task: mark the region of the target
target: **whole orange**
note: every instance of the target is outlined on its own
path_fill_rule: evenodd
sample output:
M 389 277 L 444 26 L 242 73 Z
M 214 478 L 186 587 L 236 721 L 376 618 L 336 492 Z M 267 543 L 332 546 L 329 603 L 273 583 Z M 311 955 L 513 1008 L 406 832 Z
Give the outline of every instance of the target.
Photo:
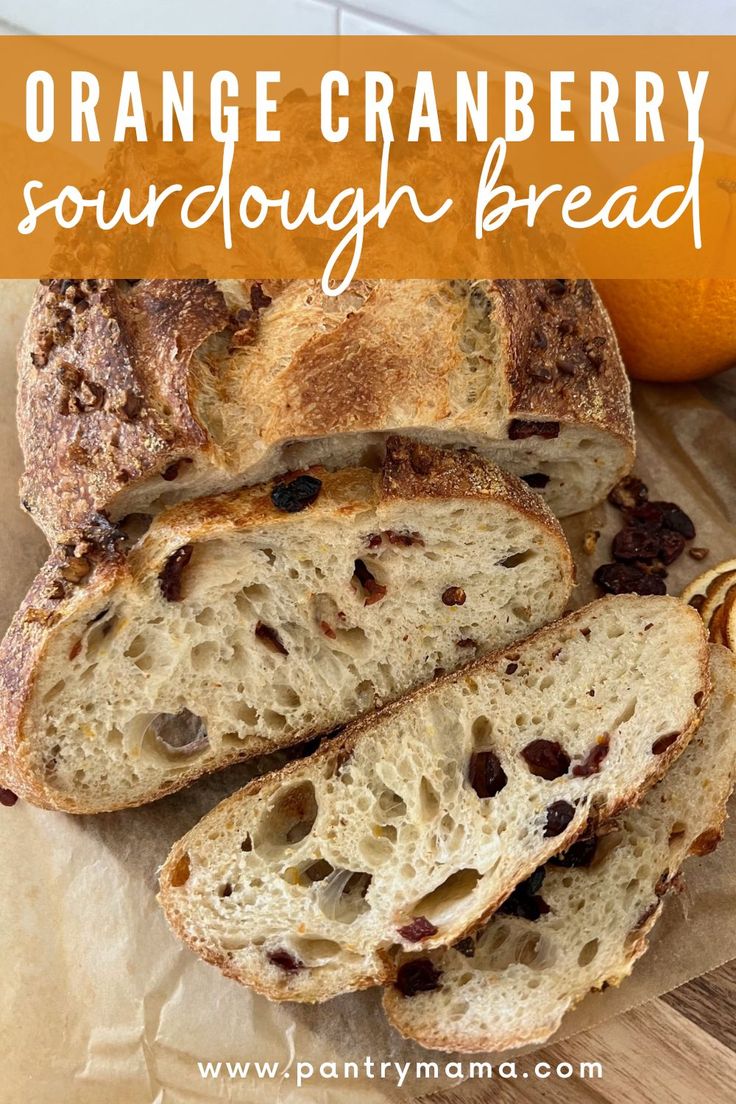
M 716 279 L 680 279 L 666 280 L 597 280 L 596 285 L 613 321 L 625 363 L 630 375 L 637 379 L 665 382 L 683 382 L 704 378 L 736 364 L 736 280 Z

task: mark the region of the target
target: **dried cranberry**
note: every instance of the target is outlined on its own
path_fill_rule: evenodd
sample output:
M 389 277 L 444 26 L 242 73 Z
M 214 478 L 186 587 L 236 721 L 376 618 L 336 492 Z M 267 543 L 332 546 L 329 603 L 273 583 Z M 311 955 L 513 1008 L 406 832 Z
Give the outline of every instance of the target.
M 279 654 L 286 656 L 290 654 L 274 629 L 258 620 L 254 630 L 256 637 L 262 641 L 271 650 Z
M 193 545 L 184 545 L 168 557 L 158 577 L 160 590 L 164 598 L 170 602 L 177 602 L 182 600 L 182 578 L 184 570 L 191 558 L 193 550 Z
M 567 281 L 564 279 L 550 279 L 545 282 L 546 291 L 554 298 L 560 298 L 565 295 L 567 288 Z
M 411 921 L 410 923 L 397 929 L 400 936 L 408 942 L 419 942 L 436 934 L 438 930 L 436 926 L 424 916 L 420 916 Z
M 652 745 L 652 753 L 658 755 L 663 753 L 671 746 L 672 746 L 679 737 L 680 733 L 674 732 L 659 737 Z
M 554 837 L 562 833 L 574 817 L 575 811 L 574 807 L 567 801 L 562 800 L 552 803 L 547 810 L 547 818 L 545 828 L 543 833 L 545 838 Z
M 264 292 L 260 283 L 254 282 L 251 288 L 250 301 L 252 310 L 257 311 L 270 305 L 273 299 Z
M 594 835 L 577 841 L 561 854 L 552 857 L 549 861 L 556 865 L 568 868 L 586 867 L 590 866 L 596 853 L 598 840 Z
M 289 973 L 293 973 L 298 971 L 303 968 L 303 963 L 298 960 L 295 956 L 285 949 L 281 948 L 277 948 L 268 952 L 266 957 L 271 964 Z
M 538 739 L 531 742 L 520 752 L 533 775 L 551 781 L 567 773 L 570 765 L 570 758 L 558 742 L 542 739 Z
M 696 534 L 695 526 L 689 516 L 674 503 L 662 501 L 651 501 L 638 506 L 630 510 L 630 516 L 648 525 L 671 530 L 679 533 L 687 540 L 693 539 Z
M 609 502 L 620 510 L 629 510 L 646 502 L 648 497 L 648 489 L 642 481 L 634 476 L 626 476 L 611 490 L 608 496 Z
M 389 529 L 385 534 L 390 544 L 402 547 L 410 547 L 415 545 L 424 546 L 424 541 L 420 533 L 415 531 L 409 532 L 399 532 Z
M 0 805 L 7 807 L 11 807 L 17 803 L 18 797 L 15 793 L 8 789 L 0 787 Z
M 404 997 L 412 997 L 419 993 L 435 991 L 441 987 L 439 981 L 443 973 L 428 959 L 413 959 L 402 964 L 397 971 L 396 987 Z
M 593 580 L 603 591 L 613 594 L 634 593 L 641 595 L 666 595 L 666 586 L 664 581 L 660 576 L 645 572 L 642 568 L 630 564 L 610 563 L 599 566 L 594 573 Z
M 508 431 L 508 437 L 512 440 L 518 440 L 538 436 L 547 439 L 558 438 L 560 430 L 560 423 L 556 421 L 539 421 L 519 419 L 512 419 Z
M 355 576 L 366 595 L 364 603 L 365 606 L 371 605 L 381 600 L 387 594 L 387 587 L 379 584 L 365 563 L 361 558 L 354 561 L 354 570 Z
M 683 510 L 673 503 L 662 502 L 652 504 L 661 507 L 662 511 L 662 523 L 663 528 L 675 531 L 680 534 L 687 540 L 695 539 L 696 531 L 694 524 L 691 519 Z
M 447 606 L 460 606 L 464 604 L 466 600 L 466 593 L 461 587 L 455 586 L 451 586 L 446 588 L 441 597 L 442 602 Z
M 491 798 L 503 789 L 507 782 L 507 776 L 502 767 L 498 757 L 492 750 L 474 752 L 471 756 L 469 767 L 468 779 L 472 788 L 481 799 Z
M 323 483 L 318 478 L 307 475 L 301 475 L 290 481 L 278 483 L 271 491 L 271 501 L 276 508 L 287 513 L 294 513 L 299 512 L 314 503 L 320 492 Z
M 614 536 L 612 543 L 612 554 L 617 561 L 635 561 L 640 560 L 651 561 L 658 555 L 660 548 L 660 535 L 656 530 L 640 525 L 632 525 L 624 528 Z
M 571 772 L 574 777 L 588 777 L 599 772 L 602 764 L 608 754 L 609 748 L 609 738 L 605 737 L 591 748 L 586 757 L 581 762 L 574 764 Z
M 542 489 L 546 487 L 550 480 L 550 475 L 539 472 L 521 476 L 522 480 L 534 489 Z
M 663 564 L 668 565 L 672 564 L 683 552 L 685 548 L 685 538 L 682 534 L 671 529 L 663 529 L 659 534 L 659 545 L 658 558 Z
M 519 884 L 508 897 L 499 907 L 497 911 L 503 914 L 515 916 L 531 921 L 536 921 L 541 916 L 550 912 L 550 907 L 538 893 L 544 881 L 545 875 L 544 867 L 540 867 L 527 879 Z
M 475 955 L 476 947 L 474 938 L 471 935 L 460 940 L 452 945 L 453 949 L 467 958 L 473 958 Z

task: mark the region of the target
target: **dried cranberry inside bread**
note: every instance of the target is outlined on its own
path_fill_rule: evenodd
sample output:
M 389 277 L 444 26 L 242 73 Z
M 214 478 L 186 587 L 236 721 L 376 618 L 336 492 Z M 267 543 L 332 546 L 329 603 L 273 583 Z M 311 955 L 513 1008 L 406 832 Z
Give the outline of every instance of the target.
M 591 825 L 638 800 L 683 750 L 700 720 L 709 685 L 707 643 L 698 613 L 675 599 L 621 596 L 600 600 L 510 648 L 446 677 L 361 721 L 308 758 L 258 780 L 218 806 L 173 848 L 161 874 L 161 901 L 173 930 L 206 960 L 273 999 L 313 1001 L 394 979 L 397 952 L 424 951 L 459 940 L 497 909 L 517 885 Z
M 53 280 L 39 287 L 19 351 L 18 425 L 27 468 L 22 487 L 23 503 L 52 540 L 86 528 L 102 510 L 114 520 L 135 512 L 154 513 L 166 505 L 271 479 L 279 473 L 316 464 L 331 468 L 363 466 L 381 455 L 386 436 L 397 431 L 436 445 L 469 446 L 527 480 L 559 516 L 586 509 L 602 498 L 633 462 L 633 430 L 628 383 L 609 318 L 590 281 L 357 281 L 338 297 L 326 296 L 318 281 Z
M 545 1041 L 559 1026 L 564 1014 L 591 990 L 623 981 L 647 947 L 647 937 L 663 909 L 663 898 L 687 856 L 709 854 L 721 839 L 736 761 L 736 656 L 712 644 L 710 659 L 713 689 L 702 723 L 685 751 L 638 807 L 627 811 L 599 837 L 586 840 L 551 861 L 512 896 L 484 928 L 452 947 L 431 953 L 406 956 L 399 967 L 397 984 L 386 991 L 383 1003 L 390 1021 L 402 1034 L 428 1047 L 454 1051 L 498 1051 Z
M 325 733 L 431 679 L 439 669 L 452 670 L 562 613 L 572 587 L 572 561 L 559 524 L 532 490 L 476 456 L 392 440 L 381 476 L 366 469 L 303 473 L 275 484 L 182 506 L 162 515 L 127 557 L 99 556 L 99 547 L 86 541 L 66 557 L 52 556 L 13 623 L 0 652 L 0 777 L 3 785 L 39 804 L 75 812 L 95 812 L 148 802 L 226 764 Z

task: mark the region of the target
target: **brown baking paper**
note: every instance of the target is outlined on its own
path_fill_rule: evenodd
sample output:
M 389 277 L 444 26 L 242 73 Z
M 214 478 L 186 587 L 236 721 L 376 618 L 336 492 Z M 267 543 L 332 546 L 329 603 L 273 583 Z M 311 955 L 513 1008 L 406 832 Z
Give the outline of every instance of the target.
M 297 1090 L 293 1076 L 275 1081 L 202 1080 L 196 1061 L 301 1060 L 318 1064 L 335 1060 L 414 1061 L 439 1057 L 402 1041 L 383 1019 L 378 991 L 348 995 L 320 1007 L 270 1004 L 201 962 L 171 936 L 156 901 L 157 871 L 171 844 L 220 798 L 243 784 L 255 768 L 240 766 L 144 809 L 94 817 L 74 817 L 38 810 L 24 802 L 0 810 L 0 953 L 2 957 L 2 999 L 0 1003 L 0 1102 L 43 1104 L 186 1104 L 208 1100 L 324 1104 L 348 1099 L 366 1103 L 409 1099 L 453 1082 L 408 1079 L 399 1090 L 394 1079 L 314 1080 Z M 655 497 L 674 500 L 692 514 L 698 529 L 697 544 L 711 549 L 702 565 L 685 555 L 670 573 L 672 593 L 707 566 L 736 553 L 736 372 L 702 387 L 637 387 L 636 400 L 639 442 L 638 469 Z M 604 1021 L 736 956 L 736 824 L 716 854 L 687 865 L 688 894 L 670 900 L 647 955 L 620 989 L 590 996 L 563 1024 L 560 1037 Z M 20 465 L 14 422 L 14 348 L 33 286 L 27 283 L 0 284 L 0 486 L 3 492 L 0 537 L 1 616 L 3 629 L 45 554 L 45 541 L 17 506 L 16 488 Z M 604 558 L 618 518 L 607 504 L 566 526 L 577 549 L 587 529 L 602 530 L 595 556 L 578 555 L 578 603 L 592 596 L 591 571 Z

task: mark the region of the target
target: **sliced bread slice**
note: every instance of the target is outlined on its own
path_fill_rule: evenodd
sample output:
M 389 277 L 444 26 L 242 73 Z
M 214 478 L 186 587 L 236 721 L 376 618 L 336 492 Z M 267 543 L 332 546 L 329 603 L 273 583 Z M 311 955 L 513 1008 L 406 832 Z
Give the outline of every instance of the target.
M 736 657 L 718 645 L 710 646 L 713 690 L 702 724 L 682 756 L 637 808 L 624 812 L 614 832 L 573 845 L 572 849 L 555 859 L 514 894 L 484 928 L 454 946 L 427 956 L 404 958 L 396 982 L 385 994 L 384 1005 L 391 1023 L 404 1035 L 428 1047 L 454 1051 L 497 1051 L 545 1041 L 557 1030 L 564 1014 L 591 990 L 623 981 L 647 947 L 647 937 L 662 909 L 664 896 L 687 855 L 704 855 L 714 849 L 722 835 L 736 758 Z
M 277 484 L 182 506 L 163 514 L 128 556 L 101 556 L 88 544 L 63 557 L 51 556 L 0 648 L 0 783 L 39 805 L 87 814 L 148 802 L 226 764 L 323 734 L 433 678 L 438 668 L 451 670 L 561 614 L 571 591 L 572 560 L 557 520 L 526 485 L 468 452 L 451 452 L 393 439 L 389 446 L 382 477 L 366 469 L 307 473 Z
M 682 751 L 700 720 L 709 684 L 705 630 L 696 612 L 676 599 L 620 596 L 600 600 L 514 646 L 432 684 L 360 722 L 305 760 L 258 780 L 219 805 L 174 847 L 161 873 L 161 900 L 173 930 L 209 962 L 273 999 L 313 1001 L 393 979 L 397 952 L 450 944 L 492 914 L 519 883 L 601 817 L 609 817 L 638 799 Z

